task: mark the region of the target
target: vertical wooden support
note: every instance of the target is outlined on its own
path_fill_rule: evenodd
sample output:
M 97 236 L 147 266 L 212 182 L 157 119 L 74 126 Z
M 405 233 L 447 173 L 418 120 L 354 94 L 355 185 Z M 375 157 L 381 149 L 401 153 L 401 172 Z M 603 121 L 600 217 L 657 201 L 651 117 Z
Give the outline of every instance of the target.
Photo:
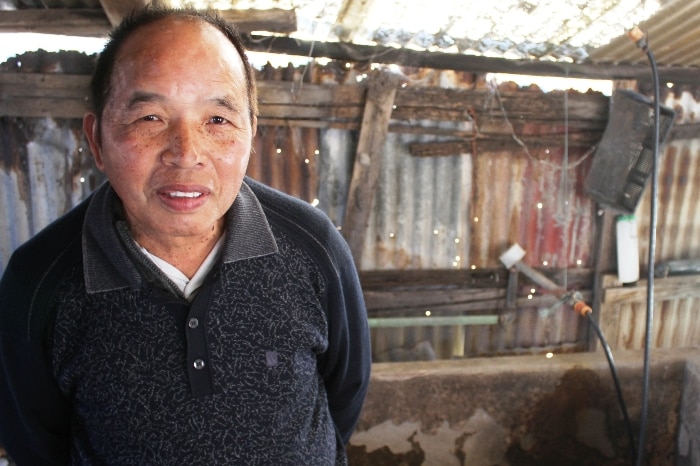
M 343 225 L 343 234 L 351 249 L 356 266 L 359 270 L 361 263 L 361 258 L 374 194 L 380 171 L 383 148 L 387 133 L 392 109 L 399 80 L 399 76 L 385 72 L 375 72 L 369 77 L 367 94 L 360 133 L 349 190 Z
M 617 334 L 619 330 L 619 313 L 615 311 L 620 306 L 612 305 L 602 305 L 604 290 L 610 284 L 606 282 L 606 275 L 616 269 L 616 262 L 614 220 L 614 212 L 601 210 L 596 227 L 595 258 L 595 270 L 593 296 L 591 306 L 593 310 L 592 318 L 597 322 L 612 349 L 614 349 L 614 343 L 617 339 Z M 588 351 L 595 351 L 598 346 L 597 335 L 592 331 L 588 331 Z

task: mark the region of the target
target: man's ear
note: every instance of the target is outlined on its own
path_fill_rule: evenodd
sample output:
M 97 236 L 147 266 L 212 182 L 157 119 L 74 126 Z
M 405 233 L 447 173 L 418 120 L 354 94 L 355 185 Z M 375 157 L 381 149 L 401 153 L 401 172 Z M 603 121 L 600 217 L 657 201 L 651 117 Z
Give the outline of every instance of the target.
M 100 128 L 99 120 L 96 114 L 89 112 L 84 115 L 83 120 L 83 130 L 89 143 L 90 149 L 94 157 L 97 168 L 103 170 L 104 165 L 101 153 Z

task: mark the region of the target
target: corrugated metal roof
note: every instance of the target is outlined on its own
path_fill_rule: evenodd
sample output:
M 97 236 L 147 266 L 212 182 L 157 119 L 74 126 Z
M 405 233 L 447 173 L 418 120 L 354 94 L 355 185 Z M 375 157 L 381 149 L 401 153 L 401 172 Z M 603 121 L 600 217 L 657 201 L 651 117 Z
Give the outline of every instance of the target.
M 656 60 L 666 65 L 691 66 L 700 66 L 700 49 L 697 45 L 697 41 L 700 36 L 700 2 L 693 0 L 675 0 L 667 5 L 650 18 L 640 24 L 641 29 L 647 33 L 648 40 Z M 603 45 L 591 51 L 589 59 L 595 62 L 618 63 L 639 63 L 646 62 L 646 58 L 629 38 L 621 36 L 614 39 L 607 45 Z
M 693 45 L 698 35 L 700 1 L 692 0 L 502 0 L 496 3 L 458 0 L 434 0 L 430 2 L 412 2 L 368 0 L 209 0 L 160 0 L 161 3 L 219 9 L 261 9 L 278 8 L 296 11 L 297 29 L 290 37 L 321 42 L 336 41 L 481 56 L 574 63 L 639 63 L 645 58 L 625 36 L 627 30 L 639 23 L 649 34 L 650 42 L 656 51 L 659 64 L 671 66 L 694 66 L 698 64 L 698 56 Z M 0 0 L 0 10 L 36 8 L 75 8 L 100 9 L 100 2 L 96 0 Z

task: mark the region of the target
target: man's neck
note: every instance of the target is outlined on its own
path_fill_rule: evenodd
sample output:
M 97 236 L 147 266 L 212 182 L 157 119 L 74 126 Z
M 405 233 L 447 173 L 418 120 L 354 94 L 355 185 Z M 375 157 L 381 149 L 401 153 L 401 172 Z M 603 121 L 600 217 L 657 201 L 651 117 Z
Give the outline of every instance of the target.
M 149 252 L 174 266 L 189 278 L 192 278 L 214 247 L 223 232 L 215 235 L 210 235 L 197 239 L 175 237 L 177 238 L 170 238 L 166 241 L 155 241 L 147 237 L 140 237 L 134 236 L 135 241 Z

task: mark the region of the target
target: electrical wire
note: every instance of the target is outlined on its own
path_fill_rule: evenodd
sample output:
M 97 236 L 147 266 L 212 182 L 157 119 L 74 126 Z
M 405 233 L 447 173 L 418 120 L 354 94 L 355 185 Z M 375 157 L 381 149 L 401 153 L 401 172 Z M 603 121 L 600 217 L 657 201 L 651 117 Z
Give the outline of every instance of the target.
M 653 54 L 648 45 L 647 38 L 636 26 L 627 34 L 646 55 L 650 64 L 652 75 L 654 124 L 653 129 L 653 151 L 651 181 L 651 204 L 649 238 L 648 264 L 647 271 L 647 302 L 646 325 L 644 347 L 642 402 L 640 420 L 638 447 L 636 465 L 642 466 L 644 458 L 644 450 L 648 420 L 649 382 L 650 376 L 650 360 L 654 306 L 654 277 L 657 221 L 658 199 L 658 168 L 660 136 L 660 90 L 657 65 Z
M 640 418 L 640 428 L 637 461 L 638 466 L 642 465 L 647 428 L 650 369 L 650 360 L 654 306 L 654 279 L 658 198 L 658 172 L 660 120 L 660 95 L 657 66 L 652 52 L 646 47 L 646 52 L 652 71 L 654 97 L 653 101 L 654 111 L 654 126 L 651 201 L 651 209 L 649 239 L 647 291 L 647 303 L 646 326 L 644 349 L 644 362 L 642 402 L 642 408 Z
M 590 314 L 588 314 L 587 318 L 590 325 L 598 336 L 605 353 L 610 369 L 614 383 L 619 405 L 622 412 L 629 439 L 629 443 L 630 453 L 634 463 L 636 460 L 637 453 L 636 451 L 634 439 L 634 432 L 628 413 L 626 404 L 623 395 L 619 378 L 611 350 L 600 328 Z
M 597 335 L 604 350 L 610 369 L 615 388 L 616 394 L 623 416 L 629 440 L 630 453 L 633 463 L 636 461 L 637 455 L 634 438 L 634 430 L 628 414 L 627 406 L 624 398 L 618 373 L 615 364 L 612 352 L 601 329 L 592 317 L 592 309 L 584 301 L 580 300 L 580 296 L 575 293 L 572 297 L 574 311 L 587 318 L 588 322 Z
M 660 90 L 657 65 L 653 54 L 649 48 L 645 36 L 637 27 L 629 32 L 629 36 L 647 55 L 652 70 L 653 98 L 653 114 L 654 118 L 653 133 L 653 147 L 651 191 L 651 206 L 649 240 L 646 326 L 644 348 L 642 400 L 639 429 L 638 442 L 635 449 L 634 433 L 622 392 L 612 353 L 602 331 L 591 315 L 592 311 L 591 307 L 581 300 L 580 294 L 576 293 L 564 296 L 571 301 L 574 311 L 587 318 L 589 323 L 597 335 L 604 349 L 610 368 L 617 396 L 623 415 L 630 441 L 631 455 L 636 466 L 642 466 L 644 461 L 644 451 L 648 419 L 649 384 L 650 374 L 650 358 L 653 329 L 654 278 L 658 200 L 658 167 L 660 136 Z

